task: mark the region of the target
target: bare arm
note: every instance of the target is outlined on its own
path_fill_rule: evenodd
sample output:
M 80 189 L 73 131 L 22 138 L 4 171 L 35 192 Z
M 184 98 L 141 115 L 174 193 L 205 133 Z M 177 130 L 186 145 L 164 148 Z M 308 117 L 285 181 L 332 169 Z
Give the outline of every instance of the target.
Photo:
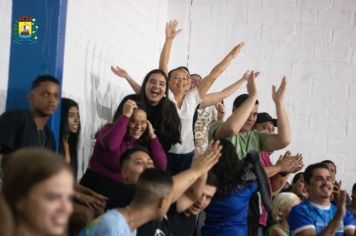
M 282 81 L 277 91 L 274 85 L 272 90 L 272 97 L 275 103 L 278 122 L 277 124 L 278 128 L 278 134 L 273 134 L 268 136 L 266 140 L 265 147 L 266 147 L 268 151 L 273 151 L 281 149 L 285 147 L 290 143 L 291 139 L 291 135 L 289 122 L 285 108 L 283 103 L 286 87 L 287 82 L 286 81 L 286 77 L 283 77 Z
M 118 76 L 126 79 L 126 80 L 132 88 L 133 89 L 135 93 L 139 93 L 141 88 L 141 87 L 127 72 L 123 69 L 117 66 L 111 66 L 111 69 L 114 74 Z
M 209 89 L 214 82 L 225 70 L 231 62 L 239 53 L 241 49 L 244 45 L 244 43 L 242 42 L 233 48 L 225 57 L 221 62 L 214 67 L 211 71 L 200 83 L 197 87 L 199 91 L 200 97 L 203 98 L 206 94 Z
M 256 74 L 253 70 L 249 76 L 249 78 L 247 84 L 247 88 L 249 96 L 247 100 L 238 108 L 234 111 L 226 121 L 216 130 L 214 138 L 217 139 L 229 138 L 238 133 L 248 118 L 255 105 L 255 104 L 257 97 L 257 92 L 255 84 L 255 78 Z
M 172 20 L 166 23 L 166 25 L 165 32 L 166 36 L 163 48 L 162 49 L 160 56 L 159 65 L 159 69 L 163 70 L 167 75 L 168 73 L 168 65 L 170 54 L 171 49 L 173 41 L 173 40 L 177 34 L 181 31 L 181 29 L 177 30 L 176 28 L 177 28 L 178 23 L 176 20 Z
M 207 178 L 207 173 L 204 173 L 191 187 L 191 188 L 182 195 L 177 201 L 177 212 L 179 213 L 184 211 L 194 204 L 194 202 L 198 201 L 199 199 L 202 195 L 204 191 L 204 188 L 206 184 Z
M 200 155 L 196 156 L 192 164 L 191 168 L 178 174 L 172 177 L 174 182 L 173 189 L 171 196 L 172 203 L 178 200 L 187 190 L 192 184 L 196 182 L 199 178 L 210 170 L 218 161 L 220 157 L 220 152 L 222 147 L 220 146 L 218 141 L 215 141 L 214 144 L 208 144 L 212 147 L 207 149 L 207 151 Z M 192 199 L 193 203 L 196 199 Z
M 232 84 L 221 91 L 219 92 L 207 94 L 202 100 L 199 105 L 199 108 L 203 108 L 214 105 L 221 101 L 232 94 L 239 88 L 243 85 L 243 83 L 247 81 L 249 75 L 249 71 L 248 71 L 243 75 L 244 76 Z

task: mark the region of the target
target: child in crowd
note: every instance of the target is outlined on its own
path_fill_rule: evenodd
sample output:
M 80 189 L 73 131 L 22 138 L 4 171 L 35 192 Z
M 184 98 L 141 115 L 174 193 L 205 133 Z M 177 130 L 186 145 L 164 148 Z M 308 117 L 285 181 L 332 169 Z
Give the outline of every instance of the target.
M 285 192 L 278 194 L 273 201 L 272 206 L 273 219 L 275 223 L 266 230 L 265 236 L 289 236 L 290 234 L 289 230 L 288 219 L 289 213 L 292 207 L 299 203 L 301 201 L 298 196 L 293 193 Z

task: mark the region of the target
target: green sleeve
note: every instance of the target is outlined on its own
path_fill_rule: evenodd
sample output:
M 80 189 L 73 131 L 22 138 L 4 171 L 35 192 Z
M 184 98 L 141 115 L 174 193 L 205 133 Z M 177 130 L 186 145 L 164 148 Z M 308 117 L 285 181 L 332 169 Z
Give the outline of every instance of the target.
M 223 123 L 222 121 L 215 121 L 211 123 L 209 130 L 209 141 L 214 140 L 215 133 L 216 131 Z

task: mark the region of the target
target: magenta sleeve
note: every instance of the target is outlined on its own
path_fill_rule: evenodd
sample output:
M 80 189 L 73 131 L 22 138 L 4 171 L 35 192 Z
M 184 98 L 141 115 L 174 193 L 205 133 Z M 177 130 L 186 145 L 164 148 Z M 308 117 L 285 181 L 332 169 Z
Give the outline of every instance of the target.
M 117 120 L 111 125 L 107 127 L 104 127 L 99 133 L 97 137 L 97 142 L 105 149 L 107 149 L 113 152 L 117 151 L 123 141 L 126 134 L 129 121 L 129 118 L 123 115 L 121 115 L 118 120 Z
M 150 151 L 151 157 L 154 163 L 155 167 L 164 170 L 166 170 L 167 162 L 167 156 L 158 138 L 157 137 L 155 138 L 150 140 Z

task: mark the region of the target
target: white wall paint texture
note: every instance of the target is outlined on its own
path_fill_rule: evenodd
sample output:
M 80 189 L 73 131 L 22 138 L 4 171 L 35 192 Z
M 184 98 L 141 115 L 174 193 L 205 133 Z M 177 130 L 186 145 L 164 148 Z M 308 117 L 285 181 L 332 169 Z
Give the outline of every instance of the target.
M 292 144 L 288 147 L 293 153 L 300 152 L 305 156 L 305 165 L 329 158 L 335 161 L 338 167 L 337 177 L 343 180 L 344 185 L 349 191 L 356 180 L 356 168 L 354 152 L 356 154 L 356 77 L 356 1 L 352 0 L 173 0 L 117 1 L 77 0 L 68 2 L 66 41 L 63 80 L 63 95 L 77 100 L 80 104 L 82 123 L 81 166 L 85 167 L 90 154 L 89 147 L 96 130 L 110 118 L 121 98 L 132 91 L 126 82 L 114 76 L 110 70 L 110 65 L 119 65 L 125 68 L 140 82 L 148 71 L 157 67 L 159 53 L 163 43 L 165 21 L 176 18 L 183 30 L 175 40 L 171 55 L 170 68 L 187 64 L 192 72 L 206 75 L 216 63 L 220 61 L 237 42 L 245 41 L 246 45 L 239 56 L 216 82 L 210 91 L 218 91 L 242 76 L 244 71 L 248 69 L 260 70 L 262 75 L 257 79 L 260 95 L 260 111 L 266 111 L 275 115 L 274 105 L 271 98 L 271 84 L 278 84 L 283 75 L 288 76 L 288 90 L 286 100 L 286 105 L 292 128 Z M 0 9 L 2 22 L 6 22 L 7 27 L 1 28 L 0 35 L 0 76 L 7 79 L 9 47 L 11 7 L 7 1 L 2 0 Z M 243 88 L 226 100 L 229 113 L 234 96 L 247 91 Z M 7 80 L 0 79 L 0 91 L 6 89 Z M 280 151 L 271 156 L 276 160 Z

